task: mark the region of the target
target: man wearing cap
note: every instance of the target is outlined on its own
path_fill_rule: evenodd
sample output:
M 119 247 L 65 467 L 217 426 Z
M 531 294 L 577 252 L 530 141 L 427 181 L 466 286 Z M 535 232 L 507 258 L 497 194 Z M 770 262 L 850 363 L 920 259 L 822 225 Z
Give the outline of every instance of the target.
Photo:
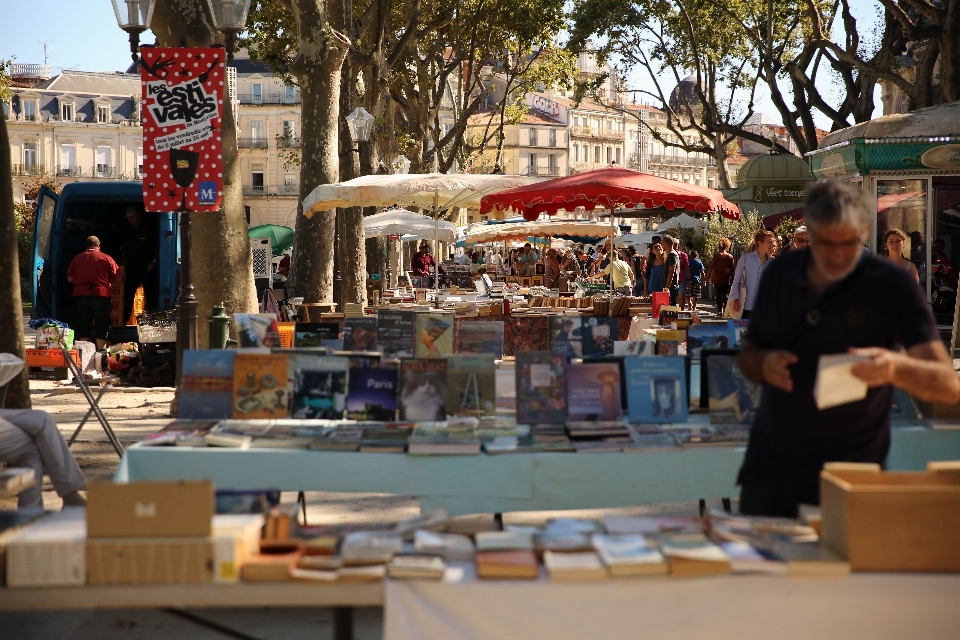
M 146 309 L 157 309 L 159 306 L 157 298 L 157 272 L 159 243 L 157 226 L 146 219 L 142 208 L 131 204 L 126 210 L 124 227 L 121 231 L 121 263 L 125 268 L 124 303 L 123 319 L 124 323 L 128 320 L 133 309 L 134 299 L 137 289 L 143 284 Z
M 95 236 L 91 236 L 86 239 L 87 249 L 72 260 L 67 270 L 67 281 L 74 284 L 73 294 L 76 310 L 74 327 L 78 340 L 85 341 L 95 340 L 98 349 L 106 348 L 106 340 L 111 320 L 112 284 L 121 280 L 116 262 L 108 255 L 100 251 L 100 240 Z

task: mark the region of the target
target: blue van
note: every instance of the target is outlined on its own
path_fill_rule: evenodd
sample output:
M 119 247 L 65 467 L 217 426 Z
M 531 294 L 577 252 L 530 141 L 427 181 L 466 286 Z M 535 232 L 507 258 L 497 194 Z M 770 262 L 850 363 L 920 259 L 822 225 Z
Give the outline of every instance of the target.
M 72 325 L 74 320 L 73 285 L 67 282 L 66 272 L 74 257 L 85 250 L 85 239 L 93 234 L 101 240 L 101 250 L 121 263 L 121 241 L 127 221 L 125 217 L 128 206 L 133 205 L 143 209 L 142 185 L 139 181 L 73 182 L 64 186 L 59 196 L 46 187 L 42 188 L 38 200 L 33 249 L 32 300 L 32 318 L 52 317 Z M 150 233 L 156 232 L 157 266 L 143 286 L 148 289 L 148 310 L 172 308 L 178 295 L 179 259 L 179 233 L 177 213 L 143 213 L 143 224 Z

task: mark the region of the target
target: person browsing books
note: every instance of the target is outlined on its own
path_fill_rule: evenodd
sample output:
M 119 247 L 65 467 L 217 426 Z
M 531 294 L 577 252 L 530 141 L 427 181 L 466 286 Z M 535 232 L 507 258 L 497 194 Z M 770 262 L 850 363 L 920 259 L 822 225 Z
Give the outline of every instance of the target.
M 609 262 L 604 269 L 589 279 L 592 280 L 600 279 L 606 275 L 610 275 L 613 283 L 613 288 L 618 292 L 624 295 L 631 295 L 634 281 L 633 271 L 628 262 L 620 259 L 619 252 L 615 250 L 609 252 Z
M 750 319 L 755 302 L 761 277 L 776 247 L 775 235 L 768 230 L 762 229 L 756 232 L 754 236 L 755 249 L 741 258 L 736 267 L 729 296 L 729 300 L 735 313 L 742 311 L 742 319 Z M 741 286 L 746 290 L 745 298 L 741 300 Z
M 890 446 L 890 416 L 894 386 L 924 401 L 954 403 L 960 398 L 960 383 L 940 336 L 925 295 L 910 272 L 863 247 L 875 212 L 865 194 L 855 186 L 829 180 L 812 186 L 806 198 L 805 215 L 810 247 L 794 250 L 771 262 L 763 277 L 738 359 L 743 375 L 762 385 L 762 394 L 738 481 L 741 486 L 741 513 L 796 518 L 798 504 L 819 502 L 819 473 L 825 462 L 837 461 L 884 463 Z M 868 386 L 865 398 L 818 411 L 814 390 L 820 356 L 847 353 L 863 357 L 849 372 Z
M 723 315 L 726 305 L 732 279 L 735 271 L 736 260 L 729 252 L 732 243 L 726 238 L 720 238 L 718 244 L 718 250 L 714 255 L 705 277 L 713 285 L 717 310 L 718 314 Z

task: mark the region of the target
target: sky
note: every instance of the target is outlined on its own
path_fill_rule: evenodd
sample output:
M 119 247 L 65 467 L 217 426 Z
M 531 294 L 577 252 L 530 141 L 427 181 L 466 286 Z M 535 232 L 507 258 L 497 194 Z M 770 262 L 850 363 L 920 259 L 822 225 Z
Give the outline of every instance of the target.
M 44 63 L 44 47 L 41 41 L 47 41 L 47 62 L 56 74 L 63 69 L 90 71 L 110 71 L 125 70 L 131 64 L 128 37 L 117 25 L 110 0 L 32 0 L 27 11 L 23 0 L 0 0 L 0 14 L 4 18 L 0 23 L 0 59 L 6 59 L 14 55 L 19 63 Z M 864 30 L 871 27 L 875 18 L 876 0 L 853 0 L 852 5 L 855 16 L 859 19 Z M 778 113 L 769 98 L 769 92 L 761 90 L 755 110 L 766 114 L 779 121 Z M 653 89 L 652 83 L 637 72 L 627 74 L 628 89 Z M 827 96 L 835 90 L 827 81 L 818 84 Z M 816 119 L 818 125 L 830 129 L 829 121 L 818 113 Z M 155 37 L 148 32 L 141 37 L 142 42 L 152 43 Z M 875 117 L 883 113 L 877 93 Z M 663 83 L 664 89 L 673 84 Z

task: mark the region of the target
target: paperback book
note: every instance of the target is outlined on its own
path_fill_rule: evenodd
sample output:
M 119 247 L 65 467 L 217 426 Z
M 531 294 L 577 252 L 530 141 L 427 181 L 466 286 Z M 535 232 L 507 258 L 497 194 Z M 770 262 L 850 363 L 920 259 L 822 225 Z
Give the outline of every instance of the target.
M 392 367 L 361 367 L 350 367 L 348 379 L 348 390 L 346 404 L 347 418 L 353 420 L 391 421 L 395 419 L 397 407 L 398 375 L 397 369 Z
M 567 398 L 568 416 L 570 420 L 619 420 L 622 416 L 622 410 L 620 392 L 620 365 L 615 362 L 603 362 L 601 363 L 578 363 L 570 364 L 567 369 Z
M 750 320 L 729 318 L 727 321 L 728 337 L 728 346 L 732 349 L 739 349 L 742 345 L 742 338 L 747 329 Z
M 411 455 L 478 455 L 481 450 L 481 440 L 476 436 L 475 429 L 468 425 L 448 425 L 434 423 L 432 424 L 418 424 L 414 429 L 408 441 L 407 453 Z
M 679 348 L 680 344 L 684 339 L 684 331 L 674 330 L 658 330 L 656 334 L 656 354 L 663 356 L 675 356 L 679 355 Z
M 336 420 L 343 419 L 345 409 L 349 362 L 346 358 L 332 357 L 318 357 L 316 362 L 310 365 L 310 368 L 296 369 L 291 413 L 292 417 L 300 419 L 321 419 Z
M 260 353 L 245 353 L 241 351 L 235 354 L 233 360 L 233 400 L 232 415 L 234 419 L 274 419 L 287 417 L 289 402 L 288 369 L 287 355 L 282 354 Z
M 378 320 L 377 316 L 363 316 L 361 317 L 348 317 L 344 319 L 343 334 L 343 350 L 348 351 L 378 351 L 377 340 Z
M 655 356 L 656 344 L 654 340 L 630 340 L 626 341 L 614 341 L 613 356 L 634 357 L 640 357 Z
M 235 350 L 185 350 L 183 355 L 181 387 L 178 417 L 182 419 L 227 419 L 233 417 L 233 382 Z
M 472 416 L 493 415 L 496 411 L 496 396 L 495 363 L 494 357 L 490 355 L 466 355 L 458 354 L 447 358 L 447 375 L 448 393 L 447 412 L 448 416 Z
M 609 355 L 613 354 L 614 343 L 618 337 L 618 317 L 612 317 L 596 316 L 582 319 L 582 329 L 583 341 L 582 348 L 584 357 Z
M 235 313 L 233 317 L 235 330 L 238 337 L 238 343 L 241 348 L 248 347 L 280 347 L 279 327 L 276 315 L 270 314 L 255 314 Z
M 364 452 L 395 453 L 402 453 L 406 450 L 407 442 L 413 431 L 413 425 L 409 423 L 392 423 L 382 427 L 372 427 L 364 428 L 360 443 L 359 451 Z
M 453 316 L 436 314 L 422 314 L 417 314 L 416 331 L 416 344 L 415 355 L 419 358 L 441 358 L 451 354 L 453 350 Z
M 489 354 L 501 359 L 503 355 L 504 331 L 504 323 L 500 321 L 477 321 L 473 322 L 461 322 L 457 324 L 456 337 L 456 353 L 463 354 Z
M 687 331 L 687 353 L 694 358 L 701 358 L 701 352 L 705 349 L 727 349 L 729 344 L 729 332 L 727 326 L 719 324 L 701 324 L 690 326 Z
M 759 406 L 762 389 L 760 385 L 746 379 L 738 367 L 736 354 L 719 352 L 721 353 L 710 353 L 705 359 L 706 386 L 711 423 L 729 423 L 752 424 Z M 704 386 L 701 382 L 701 396 Z
M 580 317 L 552 315 L 549 319 L 549 351 L 566 355 L 570 357 L 583 357 L 582 321 Z
M 685 422 L 687 418 L 687 402 L 685 364 L 685 358 L 677 356 L 665 356 L 652 358 L 629 358 L 625 360 L 628 388 L 627 397 L 630 421 L 641 423 Z
M 327 346 L 329 341 L 339 339 L 340 328 L 337 323 L 305 323 L 297 322 L 294 327 L 294 347 L 320 347 Z
M 413 311 L 395 311 L 379 310 L 377 317 L 377 346 L 385 359 L 394 359 L 414 357 L 415 351 L 416 318 L 417 314 Z
M 443 359 L 419 359 L 405 358 L 400 360 L 400 391 L 399 402 L 400 420 L 409 421 L 446 421 L 448 396 L 447 383 L 447 361 Z
M 338 426 L 320 438 L 316 439 L 308 445 L 308 449 L 317 450 L 340 451 L 357 451 L 360 445 L 360 441 L 363 433 L 363 428 L 350 426 Z
M 522 423 L 562 423 L 567 419 L 566 390 L 566 378 L 567 356 L 562 354 L 550 352 L 521 352 L 516 355 L 516 382 L 517 420 Z

